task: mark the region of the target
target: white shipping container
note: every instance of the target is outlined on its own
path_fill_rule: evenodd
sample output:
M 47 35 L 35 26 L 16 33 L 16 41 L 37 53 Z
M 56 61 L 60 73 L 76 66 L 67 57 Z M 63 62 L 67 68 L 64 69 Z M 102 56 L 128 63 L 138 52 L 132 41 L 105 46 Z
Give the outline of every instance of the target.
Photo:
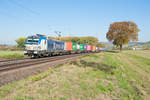
M 80 44 L 77 44 L 77 49 L 80 49 Z

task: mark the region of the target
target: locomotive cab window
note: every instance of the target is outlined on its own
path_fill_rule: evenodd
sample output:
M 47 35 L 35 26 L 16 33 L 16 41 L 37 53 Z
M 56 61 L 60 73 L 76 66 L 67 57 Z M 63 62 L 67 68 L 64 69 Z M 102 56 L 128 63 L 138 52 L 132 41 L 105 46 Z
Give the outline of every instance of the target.
M 29 39 L 28 38 L 27 43 L 38 43 L 39 39 Z

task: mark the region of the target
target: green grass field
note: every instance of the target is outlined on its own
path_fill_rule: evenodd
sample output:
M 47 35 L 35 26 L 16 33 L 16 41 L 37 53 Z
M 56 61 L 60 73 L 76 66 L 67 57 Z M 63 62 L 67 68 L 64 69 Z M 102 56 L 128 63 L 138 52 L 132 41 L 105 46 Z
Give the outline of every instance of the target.
M 80 59 L 71 62 L 67 64 L 61 65 L 44 73 L 34 76 L 28 78 L 14 83 L 9 84 L 0 88 L 0 99 L 5 100 L 150 100 L 150 51 L 123 51 L 122 53 L 108 52 L 101 53 L 97 54 L 91 54 L 87 55 Z
M 0 58 L 3 59 L 20 59 L 25 57 L 23 51 L 0 51 Z

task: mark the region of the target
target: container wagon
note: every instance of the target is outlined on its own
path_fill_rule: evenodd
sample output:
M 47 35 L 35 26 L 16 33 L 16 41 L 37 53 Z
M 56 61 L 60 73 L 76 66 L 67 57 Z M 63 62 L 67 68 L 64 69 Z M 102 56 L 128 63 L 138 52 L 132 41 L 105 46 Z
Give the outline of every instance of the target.
M 65 42 L 65 50 L 67 54 L 71 54 L 72 50 L 72 42 Z
M 91 52 L 92 50 L 91 45 L 87 45 L 87 52 Z
M 48 39 L 47 42 L 46 46 L 47 44 L 46 55 L 46 56 L 50 55 L 48 56 L 55 55 L 61 55 L 65 53 L 65 42 L 63 41 L 56 40 L 52 40 Z
M 95 52 L 96 48 L 95 50 L 95 46 L 91 46 L 92 52 Z
M 80 53 L 80 44 L 77 44 L 77 48 L 76 53 Z
M 77 43 L 76 42 L 72 42 L 72 53 L 76 53 L 77 49 Z
M 83 44 L 80 44 L 80 52 L 83 53 Z
M 100 53 L 100 48 L 98 47 L 94 48 L 97 50 L 94 51 L 98 53 L 99 51 Z
M 83 52 L 86 53 L 87 53 L 87 45 L 85 44 L 83 44 Z

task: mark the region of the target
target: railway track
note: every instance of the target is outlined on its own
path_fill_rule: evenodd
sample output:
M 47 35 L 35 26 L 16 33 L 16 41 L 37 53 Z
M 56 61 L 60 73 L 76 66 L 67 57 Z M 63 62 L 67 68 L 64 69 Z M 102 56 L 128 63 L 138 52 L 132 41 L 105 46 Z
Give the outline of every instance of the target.
M 40 64 L 48 62 L 50 62 L 63 59 L 74 57 L 83 55 L 85 54 L 71 54 L 73 55 L 68 55 L 58 56 L 45 58 L 35 59 L 29 59 L 21 60 L 9 63 L 0 64 L 0 72 L 2 72 L 15 69 L 27 67 L 34 65 Z
M 0 63 L 5 62 L 13 61 L 20 60 L 25 60 L 23 59 L 9 59 L 5 60 L 0 60 Z M 29 58 L 24 58 L 27 59 Z
M 25 58 L 23 59 L 12 59 L 0 60 L 0 66 L 4 64 L 12 63 L 17 62 L 25 61 L 26 60 L 31 60 L 29 58 Z

